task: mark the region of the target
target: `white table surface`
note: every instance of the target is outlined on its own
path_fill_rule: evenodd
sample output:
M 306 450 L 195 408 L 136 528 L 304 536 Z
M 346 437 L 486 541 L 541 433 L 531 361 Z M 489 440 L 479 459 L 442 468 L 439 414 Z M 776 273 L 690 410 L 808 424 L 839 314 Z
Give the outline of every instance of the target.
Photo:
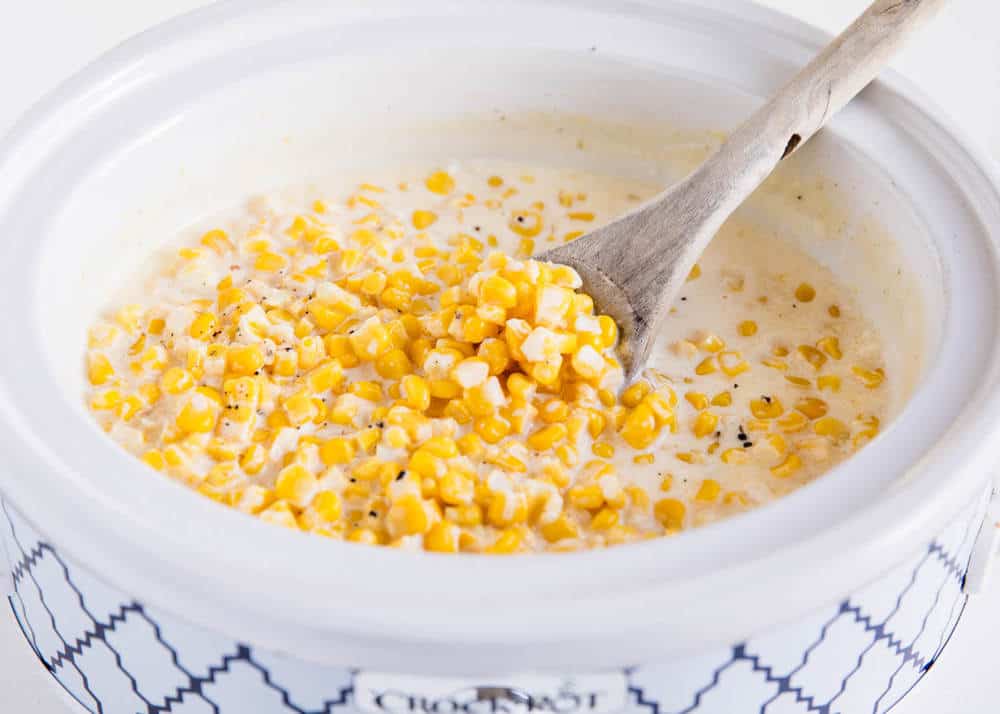
M 0 0 L 0 84 L 5 98 L 0 105 L 0 134 L 41 94 L 95 56 L 129 36 L 168 17 L 205 4 L 204 0 L 38 0 L 14 5 L 13 0 Z M 895 66 L 915 80 L 1000 159 L 1000 48 L 995 29 L 1000 26 L 1000 3 L 995 0 L 955 0 L 945 14 L 900 57 Z M 940 661 L 896 711 L 900 714 L 983 714 L 1000 711 L 1000 682 L 996 676 L 996 644 L 1000 639 L 1000 583 L 987 592 L 974 597 L 956 634 Z M 0 712 L 14 714 L 65 714 L 69 711 L 64 698 L 25 643 L 8 608 L 0 607 Z M 847 24 L 869 0 L 762 0 L 766 4 L 799 16 L 831 32 Z

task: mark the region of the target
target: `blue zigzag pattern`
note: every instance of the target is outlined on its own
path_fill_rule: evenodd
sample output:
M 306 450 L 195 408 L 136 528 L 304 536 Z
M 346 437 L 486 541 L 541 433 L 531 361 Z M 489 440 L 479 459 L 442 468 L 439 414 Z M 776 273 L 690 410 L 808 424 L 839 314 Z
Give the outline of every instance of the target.
M 295 704 L 289 691 L 273 680 L 271 672 L 254 659 L 252 646 L 237 643 L 235 653 L 220 655 L 219 664 L 210 665 L 204 675 L 196 675 L 182 666 L 178 652 L 164 637 L 160 626 L 137 602 L 121 605 L 102 622 L 88 609 L 84 595 L 73 581 L 69 568 L 56 551 L 43 541 L 27 550 L 20 541 L 6 504 L 0 499 L 0 512 L 6 515 L 11 534 L 22 556 L 10 566 L 16 590 L 9 599 L 13 608 L 15 597 L 22 605 L 14 610 L 22 630 L 42 664 L 55 676 L 67 666 L 74 668 L 97 708 L 95 714 L 104 714 L 103 704 L 95 695 L 77 660 L 100 641 L 113 654 L 117 667 L 128 680 L 133 692 L 146 705 L 146 714 L 169 714 L 189 697 L 197 697 L 206 703 L 215 714 L 222 714 L 219 705 L 204 692 L 240 662 L 253 669 L 266 687 L 278 694 L 284 707 L 295 714 L 331 714 L 335 708 L 348 705 L 353 697 L 353 686 L 339 688 L 334 698 L 325 700 L 320 710 L 306 710 Z M 638 706 L 649 709 L 651 714 L 690 714 L 698 710 L 705 696 L 719 686 L 725 671 L 739 662 L 747 662 L 753 672 L 763 676 L 763 681 L 777 686 L 777 692 L 759 707 L 761 714 L 780 696 L 790 694 L 812 714 L 832 714 L 832 705 L 846 690 L 848 682 L 862 667 L 865 656 L 879 643 L 883 643 L 900 662 L 872 711 L 878 711 L 882 701 L 891 691 L 897 675 L 908 665 L 915 667 L 921 676 L 929 669 L 944 648 L 958 620 L 952 618 L 958 604 L 964 612 L 965 596 L 960 596 L 951 603 L 946 628 L 941 633 L 933 654 L 928 656 L 916 651 L 916 643 L 922 636 L 948 582 L 964 583 L 967 564 L 959 554 L 949 554 L 938 542 L 933 542 L 914 569 L 906 586 L 898 595 L 894 607 L 881 623 L 873 623 L 873 618 L 849 599 L 841 603 L 836 613 L 822 625 L 816 639 L 803 651 L 801 662 L 785 675 L 778 675 L 742 642 L 732 648 L 728 659 L 715 668 L 708 683 L 694 693 L 691 704 L 680 711 L 669 713 L 631 681 L 636 669 L 625 671 L 630 680 L 629 692 Z M 152 629 L 156 642 L 169 653 L 173 666 L 187 679 L 186 683 L 162 697 L 162 704 L 154 703 L 139 692 L 137 680 L 124 666 L 121 655 L 107 641 L 106 637 L 131 618 L 142 618 Z M 828 702 L 820 703 L 801 686 L 792 686 L 792 679 L 807 666 L 811 655 L 827 638 L 829 628 L 843 617 L 849 617 L 874 639 L 860 654 L 852 670 L 842 679 L 840 689 Z M 33 571 L 44 557 L 54 558 L 66 583 L 74 592 L 80 608 L 94 625 L 69 642 L 56 626 L 56 618 Z M 919 571 L 932 559 L 940 563 L 946 575 L 935 594 L 934 601 L 924 614 L 920 629 L 909 644 L 888 629 L 888 623 L 900 610 L 904 599 L 917 580 Z M 63 648 L 47 658 L 39 649 L 25 609 L 21 590 L 29 580 L 32 584 Z M 958 552 L 965 553 L 970 528 L 977 520 L 971 518 Z M 94 713 L 93 708 L 78 699 L 83 707 Z
M 871 615 L 865 615 L 859 605 L 853 604 L 850 599 L 843 601 L 834 616 L 822 625 L 817 639 L 804 651 L 802 661 L 785 676 L 775 675 L 772 667 L 761 663 L 759 656 L 747 653 L 747 642 L 732 647 L 730 658 L 715 669 L 708 683 L 694 693 L 692 702 L 687 708 L 671 713 L 662 710 L 658 702 L 648 698 L 642 687 L 630 685 L 629 690 L 637 705 L 648 708 L 652 714 L 690 714 L 697 711 L 706 695 L 719 686 L 724 672 L 740 661 L 748 662 L 755 673 L 762 674 L 765 682 L 777 685 L 778 691 L 760 706 L 759 711 L 763 714 L 769 705 L 784 694 L 793 694 L 796 703 L 805 704 L 807 713 L 830 714 L 832 705 L 846 690 L 848 682 L 863 666 L 863 659 L 872 648 L 880 642 L 884 642 L 892 654 L 900 658 L 900 664 L 891 677 L 887 686 L 876 702 L 874 712 L 891 689 L 896 676 L 908 664 L 925 673 L 940 654 L 951 634 L 943 631 L 934 653 L 928 657 L 916 651 L 915 646 L 937 606 L 944 588 L 950 580 L 956 581 L 960 587 L 964 584 L 967 563 L 962 563 L 959 555 L 949 555 L 939 543 L 932 541 L 923 557 L 914 568 L 906 586 L 897 597 L 894 607 L 881 623 L 873 623 Z M 872 633 L 874 639 L 860 654 L 853 669 L 843 678 L 838 692 L 825 703 L 817 704 L 814 696 L 806 694 L 802 686 L 792 686 L 791 679 L 808 664 L 810 654 L 825 640 L 829 628 L 843 616 L 849 616 L 868 633 Z M 887 630 L 887 624 L 900 609 L 904 598 L 916 582 L 921 569 L 932 558 L 940 562 L 944 569 L 946 577 L 935 593 L 934 601 L 924 615 L 920 629 L 910 644 L 904 646 L 902 639 Z M 951 616 L 960 600 L 964 608 L 965 596 L 960 596 L 951 605 L 948 622 L 952 622 Z M 963 538 L 963 545 L 967 541 L 972 518 Z M 630 676 L 637 670 L 633 668 L 625 673 Z

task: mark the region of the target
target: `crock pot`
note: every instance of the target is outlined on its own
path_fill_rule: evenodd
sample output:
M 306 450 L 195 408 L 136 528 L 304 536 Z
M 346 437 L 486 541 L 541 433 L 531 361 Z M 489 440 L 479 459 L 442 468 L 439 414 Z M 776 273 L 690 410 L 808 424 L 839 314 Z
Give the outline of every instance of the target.
M 798 22 L 743 2 L 513 0 L 503 3 L 468 1 L 276 2 L 219 3 L 140 35 L 78 74 L 31 111 L 0 146 L 0 296 L 9 307 L 0 352 L 3 537 L 12 576 L 11 604 L 34 651 L 60 684 L 84 707 L 94 712 L 329 712 L 335 710 L 452 712 L 577 711 L 726 712 L 886 711 L 933 665 L 962 614 L 964 581 L 990 496 L 998 427 L 997 256 L 992 227 L 1000 224 L 1000 182 L 978 153 L 920 93 L 892 73 L 870 88 L 796 157 L 798 170 L 846 196 L 844 222 L 812 251 L 856 289 L 886 335 L 914 328 L 922 339 L 889 347 L 920 362 L 913 393 L 878 439 L 825 477 L 765 508 L 675 537 L 594 552 L 497 558 L 406 553 L 328 541 L 263 525 L 150 473 L 101 434 L 82 406 L 81 358 L 87 319 L 109 296 L 110 286 L 186 223 L 232 205 L 248 194 L 380 159 L 448 161 L 484 154 L 663 176 L 646 150 L 641 125 L 726 131 L 808 59 L 827 39 Z M 564 129 L 594 121 L 590 131 L 619 149 L 604 155 Z M 885 274 L 895 264 L 917 286 L 912 310 Z M 859 250 L 852 237 L 873 221 L 884 229 L 880 250 Z M 530 115 L 542 129 L 522 134 L 517 123 Z M 495 128 L 492 145 L 469 126 Z

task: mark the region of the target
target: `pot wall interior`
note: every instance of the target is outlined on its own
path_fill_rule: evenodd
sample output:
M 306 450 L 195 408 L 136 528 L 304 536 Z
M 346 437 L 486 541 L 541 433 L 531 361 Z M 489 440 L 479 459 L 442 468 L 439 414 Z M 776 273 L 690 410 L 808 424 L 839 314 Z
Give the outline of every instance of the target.
M 515 55 L 484 49 L 464 51 L 458 63 L 452 53 L 425 51 L 403 63 L 397 55 L 313 57 L 235 78 L 223 68 L 201 72 L 149 89 L 117 109 L 114 123 L 95 121 L 70 151 L 66 187 L 54 196 L 52 216 L 43 234 L 41 321 L 50 365 L 73 408 L 81 411 L 86 327 L 136 273 L 143 273 L 152 254 L 190 226 L 262 192 L 322 183 L 332 175 L 411 164 L 433 165 L 473 158 L 492 158 L 626 176 L 665 186 L 690 171 L 759 100 L 739 87 L 707 75 L 683 75 L 673 67 L 645 66 L 595 53 L 525 50 Z M 893 412 L 898 412 L 936 347 L 944 300 L 938 255 L 907 199 L 845 132 L 832 128 L 798 151 L 738 214 L 736 218 L 795 243 L 826 265 L 852 290 L 883 338 L 894 391 Z

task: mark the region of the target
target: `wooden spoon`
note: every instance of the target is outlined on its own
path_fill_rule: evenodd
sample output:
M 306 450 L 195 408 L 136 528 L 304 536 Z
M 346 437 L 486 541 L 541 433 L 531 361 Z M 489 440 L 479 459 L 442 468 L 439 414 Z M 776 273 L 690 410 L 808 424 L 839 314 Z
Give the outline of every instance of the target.
M 868 85 L 913 32 L 931 19 L 947 0 L 878 0 L 762 107 L 729 136 L 722 146 L 688 177 L 635 210 L 586 235 L 540 255 L 537 259 L 569 265 L 577 270 L 599 309 L 616 320 L 622 334 L 620 353 L 629 381 L 642 369 L 660 325 L 692 267 L 726 219 L 764 181 L 777 165 L 820 129 L 829 118 Z

